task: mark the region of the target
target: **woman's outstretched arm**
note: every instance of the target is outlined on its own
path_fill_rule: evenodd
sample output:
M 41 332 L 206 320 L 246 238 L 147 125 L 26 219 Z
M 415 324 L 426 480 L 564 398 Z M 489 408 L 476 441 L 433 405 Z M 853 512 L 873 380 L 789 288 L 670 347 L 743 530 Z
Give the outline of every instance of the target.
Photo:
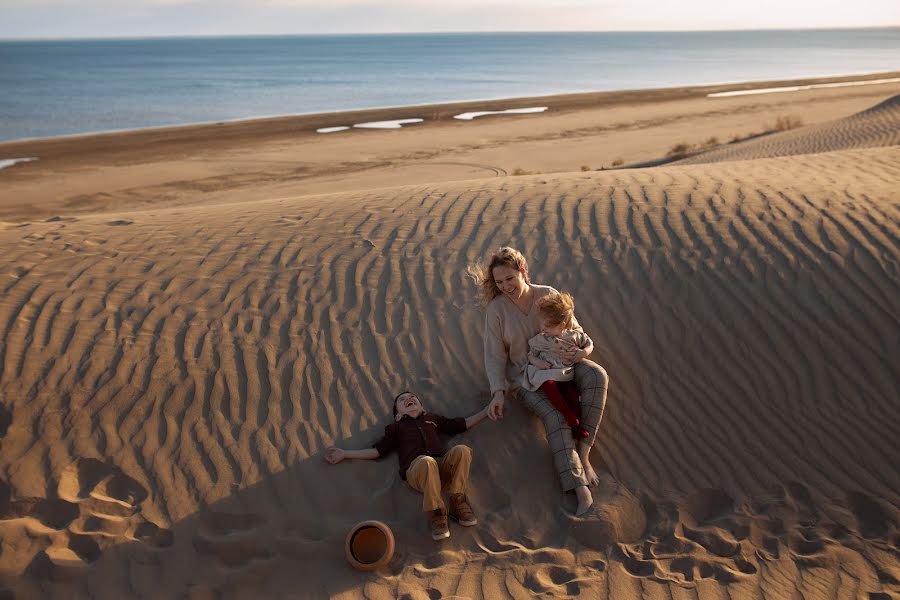
M 487 373 L 491 389 L 492 398 L 487 408 L 487 415 L 492 421 L 503 417 L 503 406 L 505 401 L 506 381 L 506 366 L 508 359 L 508 353 L 502 337 L 502 326 L 501 317 L 493 306 L 489 305 L 486 310 L 484 336 L 485 369 Z

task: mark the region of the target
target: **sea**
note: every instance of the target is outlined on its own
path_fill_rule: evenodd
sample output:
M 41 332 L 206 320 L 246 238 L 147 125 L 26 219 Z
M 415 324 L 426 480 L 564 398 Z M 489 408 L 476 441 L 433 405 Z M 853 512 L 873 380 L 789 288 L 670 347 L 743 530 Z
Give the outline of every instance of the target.
M 5 141 L 128 129 L 417 104 L 547 95 L 559 93 L 618 90 L 858 74 L 900 69 L 900 28 L 687 32 L 443 33 L 374 35 L 321 35 L 128 39 L 0 41 L 0 140 Z

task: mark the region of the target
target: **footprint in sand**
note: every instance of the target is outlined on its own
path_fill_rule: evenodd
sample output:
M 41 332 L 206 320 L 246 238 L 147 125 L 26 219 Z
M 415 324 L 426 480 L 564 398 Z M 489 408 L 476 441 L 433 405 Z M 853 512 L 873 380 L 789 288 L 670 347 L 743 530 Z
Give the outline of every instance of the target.
M 12 422 L 12 413 L 4 406 L 0 405 L 0 439 L 2 439 L 6 434 Z
M 60 478 L 57 495 L 72 502 L 79 502 L 90 499 L 98 500 L 102 503 L 115 504 L 130 510 L 135 509 L 149 494 L 138 482 L 115 467 L 96 459 L 84 458 L 77 461 L 65 469 Z M 114 513 L 112 516 L 125 516 Z
M 863 493 L 853 492 L 847 495 L 846 503 L 856 520 L 859 532 L 865 539 L 880 540 L 888 540 L 892 529 L 892 520 L 886 508 L 877 500 Z
M 640 499 L 610 477 L 603 477 L 594 501 L 594 509 L 582 518 L 572 518 L 572 536 L 586 547 L 602 551 L 617 542 L 630 543 L 640 540 L 646 533 L 648 517 Z
M 780 557 L 780 543 L 777 537 L 769 536 L 764 536 L 761 541 L 761 547 L 756 549 L 756 555 L 759 559 L 769 561 L 778 560 Z
M 32 577 L 42 580 L 57 582 L 74 579 L 82 575 L 87 569 L 89 565 L 70 549 L 52 547 L 38 552 L 26 568 L 25 572 Z
M 7 489 L 4 494 L 7 498 L 2 507 L 0 514 L 0 521 L 7 521 L 21 519 L 28 520 L 33 524 L 35 529 L 47 532 L 60 531 L 65 529 L 80 515 L 78 505 L 59 499 L 33 498 L 9 499 L 8 485 L 2 484 Z
M 67 533 L 54 539 L 50 547 L 38 553 L 27 567 L 26 572 L 39 579 L 54 581 L 65 581 L 78 577 L 86 571 L 92 563 L 98 560 L 102 553 L 98 545 L 90 536 Z
M 712 488 L 707 488 L 692 494 L 685 499 L 679 511 L 681 520 L 693 527 L 705 525 L 732 514 L 734 510 L 734 501 L 728 494 L 721 490 Z
M 732 583 L 757 573 L 759 567 L 753 562 L 758 558 L 772 559 L 778 550 L 778 539 L 770 537 L 769 553 L 746 556 L 745 542 L 752 549 L 751 518 L 737 511 L 734 499 L 721 489 L 706 488 L 689 495 L 677 502 L 659 502 L 645 494 L 640 500 L 640 512 L 643 518 L 644 531 L 630 542 L 614 544 L 611 556 L 629 576 L 660 582 L 673 583 L 686 588 L 693 588 L 699 580 L 714 580 L 720 583 Z M 637 513 L 622 511 L 618 518 L 629 516 L 633 522 Z M 764 535 L 758 532 L 757 539 Z
M 669 567 L 673 582 L 683 584 L 688 584 L 698 580 L 712 578 L 715 572 L 712 565 L 692 557 L 682 557 L 671 561 Z
M 684 536 L 694 542 L 713 555 L 724 558 L 730 558 L 735 556 L 741 551 L 741 546 L 736 540 L 732 539 L 722 530 L 715 528 L 702 530 L 690 528 L 686 525 L 683 525 Z
M 655 541 L 648 540 L 645 543 L 647 547 L 645 553 L 658 560 L 665 559 L 674 559 L 691 553 L 693 550 L 689 543 L 675 535 L 673 531 L 655 539 Z
M 253 561 L 272 559 L 273 555 L 260 532 L 260 526 L 265 523 L 260 516 L 251 513 L 239 514 L 211 511 L 201 518 L 200 532 L 193 539 L 194 548 L 199 554 L 212 555 L 221 564 L 230 568 L 243 568 Z
M 120 538 L 125 536 L 133 526 L 125 519 L 111 519 L 102 517 L 95 514 L 89 514 L 74 521 L 68 529 L 75 533 L 94 536 L 99 536 L 111 538 Z
M 636 555 L 633 550 L 624 544 L 618 544 L 612 554 L 621 564 L 625 571 L 632 576 L 640 578 L 648 578 L 654 575 L 657 569 L 658 563 L 653 560 L 645 560 Z
M 806 557 L 818 556 L 825 548 L 827 542 L 819 534 L 814 528 L 808 527 L 800 527 L 788 537 L 788 546 L 795 555 Z
M 817 525 L 819 512 L 809 490 L 805 485 L 799 482 L 789 482 L 785 484 L 785 498 L 789 506 L 795 510 L 798 518 L 798 522 L 802 525 L 809 526 Z
M 172 531 L 161 527 L 149 521 L 141 521 L 135 523 L 126 536 L 132 539 L 142 542 L 151 547 L 158 548 L 165 548 L 171 546 L 174 542 L 174 535 Z
M 758 574 L 761 562 L 781 560 L 786 552 L 799 568 L 835 568 L 832 546 L 837 545 L 863 553 L 862 540 L 870 540 L 883 549 L 896 552 L 900 522 L 891 506 L 862 492 L 849 492 L 840 500 L 818 499 L 804 483 L 793 481 L 784 484 L 762 498 L 750 499 L 740 507 L 725 491 L 712 488 L 699 490 L 676 503 L 677 508 L 644 496 L 641 503 L 646 520 L 646 528 L 638 543 L 618 543 L 611 555 L 630 576 L 693 587 L 698 580 L 712 579 L 721 584 L 737 582 Z M 899 579 L 876 568 L 881 585 L 900 585 Z
M 524 587 L 536 594 L 560 595 L 560 588 L 564 588 L 564 594 L 573 597 L 577 597 L 581 591 L 578 583 L 576 574 L 570 569 L 556 565 L 540 565 L 528 570 L 523 583 Z
M 67 538 L 67 543 L 66 547 L 72 551 L 81 559 L 87 563 L 94 562 L 100 558 L 102 553 L 98 543 L 89 535 L 84 535 L 68 532 L 64 539 Z
M 444 598 L 443 593 L 435 588 L 427 588 L 425 591 L 429 600 L 441 600 Z M 414 596 L 409 593 L 405 593 L 397 598 L 400 600 L 415 600 L 413 599 L 422 596 Z
M 57 491 L 58 498 L 15 498 L 10 486 L 0 481 L 0 521 L 23 519 L 35 536 L 46 536 L 49 546 L 37 553 L 26 568 L 26 572 L 40 580 L 61 581 L 78 577 L 102 556 L 104 547 L 126 540 L 138 541 L 154 548 L 166 548 L 175 542 L 172 532 L 146 520 L 141 514 L 140 504 L 148 495 L 146 490 L 135 480 L 116 467 L 95 459 L 79 459 L 66 468 L 61 475 Z

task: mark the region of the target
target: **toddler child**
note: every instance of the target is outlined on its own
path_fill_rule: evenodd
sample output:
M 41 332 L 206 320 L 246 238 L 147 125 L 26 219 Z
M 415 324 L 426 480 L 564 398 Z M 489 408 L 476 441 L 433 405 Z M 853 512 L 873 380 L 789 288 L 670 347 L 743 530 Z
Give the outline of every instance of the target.
M 589 354 L 593 348 L 592 339 L 580 329 L 574 316 L 574 300 L 568 293 L 553 292 L 539 299 L 537 304 L 541 325 L 541 332 L 530 338 L 528 360 L 522 386 L 529 391 L 542 390 L 556 409 L 560 411 L 572 430 L 573 437 L 580 440 L 589 437 L 589 432 L 580 425 L 581 410 L 578 389 L 574 381 L 574 364 L 578 361 L 565 359 L 563 354 L 583 350 Z

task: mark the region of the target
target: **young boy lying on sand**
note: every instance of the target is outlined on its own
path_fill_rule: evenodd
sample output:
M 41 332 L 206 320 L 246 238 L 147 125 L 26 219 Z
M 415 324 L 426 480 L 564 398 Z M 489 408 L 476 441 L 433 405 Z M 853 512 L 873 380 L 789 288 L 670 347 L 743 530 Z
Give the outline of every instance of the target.
M 446 452 L 439 433 L 453 435 L 461 433 L 480 423 L 487 415 L 486 408 L 466 418 L 449 418 L 426 412 L 418 397 L 410 392 L 404 392 L 395 397 L 393 410 L 395 422 L 385 427 L 385 434 L 372 448 L 361 450 L 347 450 L 337 447 L 328 447 L 324 459 L 331 464 L 336 464 L 347 458 L 356 459 L 375 459 L 386 455 L 392 450 L 397 449 L 401 476 L 414 489 L 424 494 L 422 509 L 429 514 L 433 540 L 449 538 L 448 512 L 441 495 L 442 488 L 449 493 L 449 516 L 464 526 L 472 526 L 478 523 L 466 496 L 472 451 L 467 445 L 456 445 Z

